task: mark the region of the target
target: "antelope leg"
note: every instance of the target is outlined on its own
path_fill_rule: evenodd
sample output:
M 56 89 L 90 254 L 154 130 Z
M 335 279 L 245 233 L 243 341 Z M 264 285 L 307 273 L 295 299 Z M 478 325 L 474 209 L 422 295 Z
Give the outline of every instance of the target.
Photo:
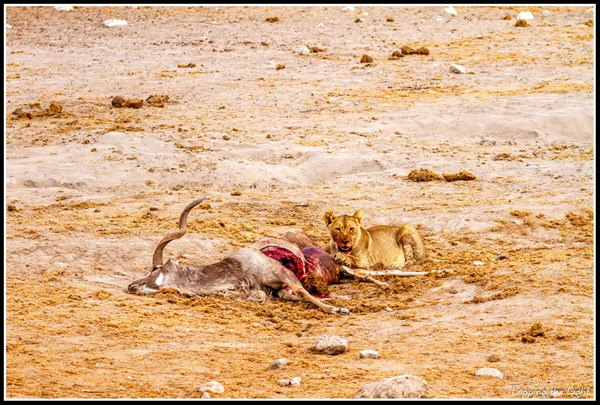
M 368 281 L 374 283 L 379 287 L 383 289 L 389 287 L 389 284 L 375 279 L 368 274 L 365 273 L 366 270 L 360 269 L 351 269 L 346 266 L 341 266 L 341 269 L 347 274 L 360 280 Z

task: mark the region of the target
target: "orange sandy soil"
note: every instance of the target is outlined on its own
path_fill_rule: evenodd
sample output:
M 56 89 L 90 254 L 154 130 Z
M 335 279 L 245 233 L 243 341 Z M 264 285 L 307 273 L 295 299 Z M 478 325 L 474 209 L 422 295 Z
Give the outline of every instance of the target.
M 352 398 L 364 384 L 403 374 L 422 376 L 428 383 L 427 398 L 513 398 L 525 395 L 523 390 L 563 390 L 562 398 L 595 397 L 594 290 L 594 15 L 588 7 L 456 7 L 459 16 L 450 16 L 440 7 L 356 7 L 355 12 L 333 7 L 80 7 L 66 13 L 47 7 L 6 7 L 6 128 L 6 263 L 5 286 L 6 398 L 198 398 L 197 386 L 215 379 L 226 389 L 212 398 Z M 259 238 L 293 229 L 305 231 L 323 246 L 329 239 L 322 215 L 327 209 L 339 214 L 365 210 L 364 225 L 411 222 L 422 232 L 431 260 L 410 270 L 453 270 L 443 275 L 379 277 L 392 285 L 387 293 L 372 284 L 348 280 L 333 286 L 333 304 L 350 308 L 350 316 L 329 316 L 308 304 L 273 299 L 263 304 L 218 297 L 190 298 L 165 290 L 153 297 L 127 294 L 127 284 L 147 274 L 156 242 L 175 226 L 182 207 L 203 194 L 207 201 L 189 215 L 187 236 L 165 249 L 172 256 L 184 254 L 183 263 L 214 262 Z M 320 335 L 338 335 L 349 340 L 349 351 L 334 357 L 311 351 Z M 470 172 L 475 180 L 411 182 L 406 175 L 417 168 L 440 174 Z M 163 107 L 112 108 L 113 96 L 145 99 L 152 94 L 170 96 Z M 429 48 L 430 54 L 387 59 L 404 45 Z M 515 27 L 517 13 L 528 9 L 536 16 L 527 27 Z M 480 367 L 498 367 L 505 379 L 474 376 Z M 302 376 L 300 387 L 279 387 L 278 379 Z M 326 51 L 302 56 L 295 52 L 301 45 L 318 46 Z M 108 28 L 101 23 L 110 17 L 128 20 L 128 26 Z M 280 356 L 289 359 L 287 367 L 269 372 L 268 366 Z M 362 349 L 377 349 L 379 359 L 359 359 Z M 449 73 L 451 62 L 466 67 L 465 75 Z M 532 337 L 528 330 L 539 321 L 543 335 Z M 364 53 L 375 58 L 372 64 L 358 63 Z

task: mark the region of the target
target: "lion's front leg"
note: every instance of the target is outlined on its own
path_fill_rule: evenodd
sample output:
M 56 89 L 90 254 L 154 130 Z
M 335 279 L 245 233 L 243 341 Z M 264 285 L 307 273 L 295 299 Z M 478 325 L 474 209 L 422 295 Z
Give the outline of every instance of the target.
M 332 255 L 332 257 L 335 263 L 341 266 L 354 267 L 355 267 L 355 263 L 351 256 L 347 254 L 339 252 L 338 252 Z

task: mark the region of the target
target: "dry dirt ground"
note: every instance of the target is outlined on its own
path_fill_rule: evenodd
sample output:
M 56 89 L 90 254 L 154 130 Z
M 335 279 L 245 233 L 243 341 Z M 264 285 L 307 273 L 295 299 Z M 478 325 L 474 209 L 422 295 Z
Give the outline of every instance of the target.
M 212 398 L 351 398 L 366 384 L 405 373 L 426 379 L 429 398 L 505 398 L 549 396 L 551 389 L 562 398 L 595 397 L 594 291 L 594 61 L 595 9 L 589 7 L 456 7 L 457 17 L 438 7 L 291 7 L 77 7 L 70 12 L 44 7 L 6 7 L 5 115 L 6 259 L 5 290 L 6 398 L 200 398 L 197 386 L 215 379 L 226 389 Z M 127 284 L 148 272 L 155 243 L 175 226 L 182 208 L 198 196 L 206 196 L 206 204 L 190 213 L 188 235 L 166 248 L 168 255 L 186 254 L 187 262 L 214 262 L 256 239 L 292 229 L 303 230 L 325 245 L 329 236 L 321 217 L 326 210 L 350 214 L 362 207 L 365 226 L 411 222 L 423 233 L 432 260 L 414 270 L 454 270 L 445 276 L 381 277 L 393 285 L 387 293 L 372 285 L 349 280 L 331 288 L 342 297 L 330 300 L 351 310 L 350 316 L 328 316 L 308 304 L 271 300 L 264 304 L 240 302 L 225 297 L 187 298 L 166 290 L 151 298 L 126 293 Z M 315 353 L 311 349 L 321 334 L 336 334 L 349 340 L 349 351 L 334 357 Z M 427 169 L 439 174 L 468 171 L 476 180 L 412 182 L 407 175 L 416 169 Z M 112 98 L 119 95 L 132 100 L 163 94 L 170 98 L 159 107 L 145 102 L 141 109 L 111 107 Z M 431 51 L 389 60 L 390 54 L 406 45 Z M 497 367 L 505 379 L 474 376 L 480 367 Z M 515 27 L 517 13 L 530 10 L 535 18 L 525 27 Z M 279 387 L 278 378 L 303 377 L 300 387 Z M 269 372 L 267 367 L 280 356 L 289 359 L 288 367 Z M 362 349 L 379 350 L 379 359 L 359 359 Z M 111 18 L 126 20 L 129 25 L 109 28 L 102 23 Z M 304 45 L 324 50 L 304 55 L 295 52 Z M 464 75 L 449 72 L 452 62 L 465 67 Z M 538 321 L 544 335 L 527 333 Z M 364 53 L 374 58 L 372 63 L 359 63 Z

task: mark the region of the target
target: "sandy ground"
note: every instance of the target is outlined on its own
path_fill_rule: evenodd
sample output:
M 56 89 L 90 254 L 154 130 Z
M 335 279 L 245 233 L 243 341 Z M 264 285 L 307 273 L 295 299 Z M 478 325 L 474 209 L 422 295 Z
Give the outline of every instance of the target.
M 456 7 L 457 17 L 445 13 L 443 7 L 359 7 L 347 12 L 340 7 L 82 7 L 60 12 L 50 7 L 6 7 L 6 134 L 5 138 L 6 228 L 6 398 L 200 398 L 197 386 L 215 379 L 226 389 L 212 398 L 352 398 L 364 384 L 407 373 L 425 378 L 428 398 L 514 398 L 556 395 L 562 398 L 595 397 L 594 340 L 594 49 L 595 11 L 589 7 Z M 258 238 L 292 229 L 305 231 L 323 245 L 329 240 L 322 213 L 351 214 L 362 207 L 365 226 L 411 222 L 422 232 L 432 260 L 414 270 L 454 270 L 444 277 L 382 277 L 393 286 L 386 294 L 373 285 L 348 280 L 331 288 L 349 299 L 335 298 L 331 302 L 351 309 L 350 316 L 328 316 L 308 304 L 271 300 L 265 304 L 240 302 L 227 298 L 186 298 L 166 290 L 152 298 L 127 294 L 126 285 L 148 272 L 155 243 L 176 225 L 181 208 L 201 195 L 208 203 L 190 213 L 188 234 L 165 249 L 170 255 L 187 254 L 187 262 L 213 262 Z M 413 169 L 429 169 L 439 174 L 469 171 L 476 180 L 413 182 L 406 178 Z M 349 351 L 333 357 L 311 351 L 322 334 L 338 335 L 349 340 Z M 151 95 L 169 95 L 163 107 L 113 108 L 110 101 L 116 96 L 144 99 Z M 404 46 L 429 48 L 429 55 L 407 55 L 395 61 L 387 57 Z M 496 367 L 505 379 L 474 376 L 480 367 Z M 528 10 L 536 17 L 525 27 L 515 27 L 517 13 Z M 278 378 L 303 377 L 300 387 L 279 387 Z M 525 343 L 523 336 L 538 321 L 544 333 Z M 109 18 L 125 19 L 129 25 L 109 28 L 102 23 Z M 290 361 L 282 370 L 266 370 L 280 356 Z M 379 359 L 359 359 L 362 349 L 379 350 Z M 303 45 L 325 49 L 306 56 L 295 51 Z M 465 67 L 466 74 L 450 73 L 452 62 Z M 375 58 L 372 64 L 359 63 L 363 53 Z

